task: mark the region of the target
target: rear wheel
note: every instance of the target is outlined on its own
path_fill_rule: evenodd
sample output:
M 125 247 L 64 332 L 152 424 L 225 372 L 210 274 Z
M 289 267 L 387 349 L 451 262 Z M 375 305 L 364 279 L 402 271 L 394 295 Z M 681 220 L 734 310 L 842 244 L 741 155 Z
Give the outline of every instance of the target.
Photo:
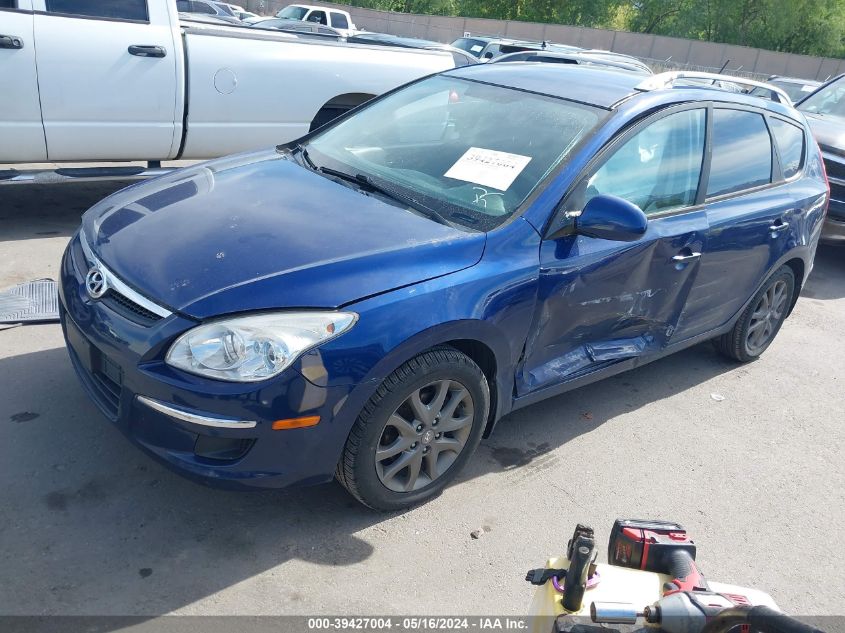
M 483 372 L 470 358 L 454 349 L 443 347 L 424 353 L 407 362 L 389 376 L 363 409 L 348 438 L 336 475 L 341 484 L 362 503 L 378 510 L 396 510 L 412 506 L 434 497 L 455 477 L 471 456 L 480 440 L 489 412 L 489 388 Z
M 795 290 L 795 277 L 791 268 L 783 266 L 771 276 L 750 303 L 730 332 L 713 341 L 719 351 L 727 356 L 743 362 L 754 360 L 762 354 L 773 341 L 784 321 L 791 307 Z

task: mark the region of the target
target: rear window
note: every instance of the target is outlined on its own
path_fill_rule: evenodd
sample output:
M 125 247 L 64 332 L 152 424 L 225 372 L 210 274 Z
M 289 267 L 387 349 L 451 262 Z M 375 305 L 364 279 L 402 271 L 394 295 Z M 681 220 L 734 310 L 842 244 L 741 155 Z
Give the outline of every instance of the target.
M 452 43 L 454 47 L 464 50 L 477 57 L 479 57 L 485 46 L 486 42 L 482 40 L 467 38 L 459 38 Z
M 91 17 L 132 20 L 137 21 L 148 21 L 147 0 L 111 0 L 107 2 L 100 0 L 46 0 L 46 10 L 51 13 L 58 13 Z
M 784 178 L 790 178 L 799 172 L 802 166 L 804 151 L 804 131 L 800 127 L 779 119 L 770 119 L 771 127 L 781 160 Z
M 772 170 L 772 151 L 771 140 L 763 116 L 754 112 L 726 109 L 715 109 L 712 136 L 712 155 L 707 197 L 713 197 L 733 193 L 770 183 Z
M 335 12 L 331 12 L 330 15 L 331 17 L 332 27 L 336 28 L 345 29 L 349 28 L 349 24 L 347 19 L 345 15 L 340 13 Z

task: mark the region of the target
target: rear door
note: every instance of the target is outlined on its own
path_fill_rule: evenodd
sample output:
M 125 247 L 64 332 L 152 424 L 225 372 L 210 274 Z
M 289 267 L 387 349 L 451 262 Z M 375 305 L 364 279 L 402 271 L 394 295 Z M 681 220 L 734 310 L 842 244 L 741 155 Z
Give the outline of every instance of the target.
M 81 159 L 152 160 L 172 157 L 178 149 L 181 127 L 182 87 L 177 85 L 177 69 L 182 47 L 175 41 L 169 9 L 171 3 L 158 0 L 37 0 L 43 10 L 35 15 L 35 36 L 38 43 L 37 66 L 48 158 L 52 161 Z
M 33 29 L 34 19 L 31 0 L 0 0 L 0 162 L 46 161 L 47 155 L 39 100 L 38 79 L 36 73 L 36 51 Z
M 753 295 L 779 257 L 786 251 L 788 243 L 794 238 L 799 211 L 795 195 L 791 187 L 791 177 L 798 173 L 792 165 L 789 179 L 784 178 L 771 137 L 767 117 L 762 111 L 733 105 L 729 107 L 718 106 L 714 109 L 711 137 L 711 157 L 706 206 L 709 229 L 706 250 L 702 258 L 701 268 L 677 333 L 678 340 L 706 333 L 727 323 Z
M 649 218 L 647 233 L 634 242 L 618 242 L 572 234 L 542 241 L 540 255 L 540 275 L 537 310 L 517 377 L 518 396 L 562 383 L 620 361 L 661 351 L 672 337 L 698 270 L 708 225 L 699 192 L 705 145 L 706 109 L 698 106 L 674 108 L 645 121 L 623 136 L 579 182 L 563 202 L 562 214 L 580 212 L 587 200 L 599 194 L 615 195 L 638 205 Z

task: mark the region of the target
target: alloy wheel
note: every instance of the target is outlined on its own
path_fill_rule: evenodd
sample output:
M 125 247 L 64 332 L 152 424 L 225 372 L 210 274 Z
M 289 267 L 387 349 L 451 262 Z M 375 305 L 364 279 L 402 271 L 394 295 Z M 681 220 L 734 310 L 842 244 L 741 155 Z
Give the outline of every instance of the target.
M 459 382 L 452 380 L 438 380 L 413 391 L 387 420 L 376 449 L 375 464 L 377 475 L 384 486 L 395 492 L 411 492 L 425 487 L 443 475 L 454 463 L 464 448 L 470 436 L 474 417 L 474 403 L 469 390 Z
M 789 291 L 786 281 L 778 280 L 769 287 L 760 298 L 751 316 L 746 336 L 746 346 L 749 353 L 754 354 L 763 349 L 770 343 L 785 313 Z

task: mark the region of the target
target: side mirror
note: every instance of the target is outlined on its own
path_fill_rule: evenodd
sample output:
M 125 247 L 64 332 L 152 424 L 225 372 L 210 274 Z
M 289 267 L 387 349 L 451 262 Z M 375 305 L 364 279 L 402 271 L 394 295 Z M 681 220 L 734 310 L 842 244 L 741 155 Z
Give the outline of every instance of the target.
M 588 201 L 580 215 L 576 220 L 575 232 L 582 235 L 597 238 L 618 241 L 634 241 L 640 238 L 647 230 L 647 218 L 643 211 L 636 205 L 621 198 L 610 195 L 597 195 Z

